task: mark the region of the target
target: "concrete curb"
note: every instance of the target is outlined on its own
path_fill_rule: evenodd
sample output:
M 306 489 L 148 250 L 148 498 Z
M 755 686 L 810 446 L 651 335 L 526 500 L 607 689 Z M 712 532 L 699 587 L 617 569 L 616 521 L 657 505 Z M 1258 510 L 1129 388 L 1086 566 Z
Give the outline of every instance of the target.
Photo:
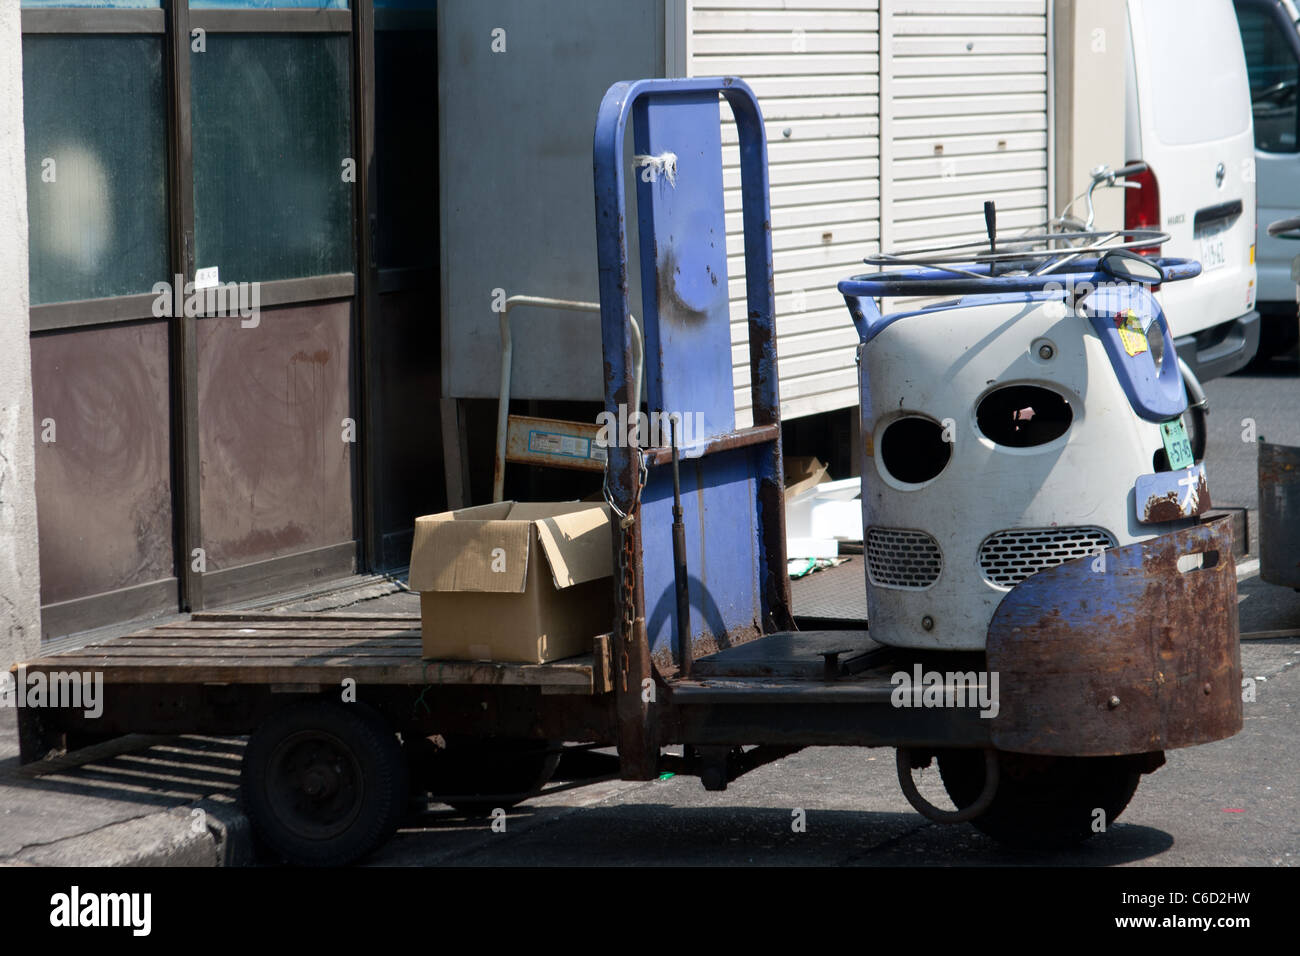
M 186 808 L 174 809 L 150 814 L 49 843 L 25 848 L 7 862 L 38 866 L 107 867 L 217 866 L 220 859 L 215 834 Z
M 256 859 L 251 822 L 233 798 L 225 795 L 218 795 L 201 800 L 194 807 L 206 815 L 206 825 L 215 845 L 217 861 L 214 865 L 230 867 L 249 866 L 255 865 Z
M 12 856 L 0 860 L 0 866 L 137 867 L 207 867 L 252 865 L 254 861 L 251 825 L 231 798 L 212 797 L 190 806 L 156 812 L 48 843 L 29 846 Z

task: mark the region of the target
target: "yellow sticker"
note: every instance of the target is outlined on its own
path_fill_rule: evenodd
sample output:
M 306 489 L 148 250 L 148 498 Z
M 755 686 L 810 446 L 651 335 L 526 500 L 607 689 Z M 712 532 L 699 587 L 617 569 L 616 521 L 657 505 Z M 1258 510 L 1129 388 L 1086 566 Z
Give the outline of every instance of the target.
M 1118 333 L 1126 351 L 1129 356 L 1135 356 L 1148 350 L 1149 345 L 1140 318 L 1134 310 L 1129 309 L 1122 313 L 1116 313 L 1115 317 Z
M 1135 356 L 1148 350 L 1148 340 L 1143 332 L 1134 332 L 1127 328 L 1118 329 L 1121 341 L 1128 355 Z

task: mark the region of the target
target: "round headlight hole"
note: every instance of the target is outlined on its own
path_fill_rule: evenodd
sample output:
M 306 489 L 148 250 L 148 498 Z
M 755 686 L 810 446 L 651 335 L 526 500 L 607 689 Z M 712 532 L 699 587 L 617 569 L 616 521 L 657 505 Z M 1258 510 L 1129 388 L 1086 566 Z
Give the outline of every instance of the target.
M 920 416 L 908 416 L 893 421 L 883 431 L 880 442 L 880 462 L 885 471 L 897 481 L 910 484 L 921 484 L 939 476 L 951 458 L 951 444 L 944 439 L 944 428 L 939 422 Z

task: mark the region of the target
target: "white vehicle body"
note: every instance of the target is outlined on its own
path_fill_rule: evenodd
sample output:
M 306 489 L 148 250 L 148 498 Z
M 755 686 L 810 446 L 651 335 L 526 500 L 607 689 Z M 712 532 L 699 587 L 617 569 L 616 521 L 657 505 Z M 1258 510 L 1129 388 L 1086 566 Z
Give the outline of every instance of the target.
M 1259 341 L 1259 315 L 1255 308 L 1255 154 L 1246 66 L 1231 0 L 1127 0 L 1130 34 L 1125 137 L 1127 161 L 1146 161 L 1157 183 L 1159 221 L 1140 224 L 1158 228 L 1171 235 L 1160 255 L 1200 260 L 1204 272 L 1194 280 L 1172 284 L 1157 293 L 1173 332 L 1178 354 L 1202 381 L 1240 369 L 1254 357 Z
M 1293 239 L 1267 235 L 1267 224 L 1300 214 L 1300 144 L 1298 140 L 1300 104 L 1297 100 L 1297 83 L 1300 79 L 1300 14 L 1293 0 L 1235 0 L 1253 101 L 1258 214 L 1257 245 L 1258 307 L 1263 317 L 1261 352 L 1271 354 L 1284 350 L 1297 339 L 1296 283 L 1291 270 L 1300 247 Z
M 1104 572 L 1103 551 L 1169 532 L 1171 524 L 1140 524 L 1136 514 L 1134 485 L 1138 476 L 1153 472 L 1153 456 L 1163 453 L 1160 426 L 1135 414 L 1087 313 L 1089 299 L 1073 310 L 1060 302 L 949 303 L 891 322 L 860 349 L 864 449 L 862 462 L 868 613 L 874 639 L 892 646 L 948 650 L 983 650 L 992 614 L 1011 588 L 1033 572 L 1091 554 Z M 998 391 L 1027 385 L 1043 388 L 1067 401 L 1072 418 L 1060 436 L 1025 448 L 994 442 L 977 417 L 981 402 Z M 887 430 L 897 423 L 920 419 L 947 427 L 952 455 L 934 476 L 921 481 L 901 480 L 921 444 L 899 442 L 897 454 L 887 446 Z

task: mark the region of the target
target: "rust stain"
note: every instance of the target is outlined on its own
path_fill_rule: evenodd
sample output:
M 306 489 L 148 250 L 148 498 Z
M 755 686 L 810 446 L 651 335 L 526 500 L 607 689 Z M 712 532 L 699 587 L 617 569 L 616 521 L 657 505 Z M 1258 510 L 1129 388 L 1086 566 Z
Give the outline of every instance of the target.
M 1181 520 L 1189 515 L 1184 514 L 1178 492 L 1171 491 L 1162 496 L 1149 498 L 1144 506 L 1143 519 L 1144 523 L 1155 523 Z M 1212 505 L 1207 483 L 1203 473 L 1193 494 L 1190 509 L 1190 515 L 1195 516 L 1211 509 Z
M 681 271 L 676 261 L 676 253 L 670 246 L 656 273 L 656 287 L 657 303 L 661 321 L 692 325 L 701 324 L 707 320 L 707 312 L 696 309 L 686 303 L 678 294 L 674 277 Z
M 331 356 L 328 350 L 323 349 L 319 349 L 310 353 L 301 350 L 296 352 L 290 357 L 290 361 L 296 363 L 306 362 L 323 366 L 330 361 Z
M 1179 520 L 1183 515 L 1179 502 L 1177 493 L 1171 491 L 1162 497 L 1149 499 L 1145 507 L 1144 518 L 1145 522 L 1161 522 Z
M 304 528 L 296 524 L 289 524 L 276 529 L 255 529 L 227 548 L 230 553 L 241 555 L 250 554 L 269 555 L 283 553 L 295 548 L 309 540 L 309 536 Z
M 993 731 L 997 747 L 1026 753 L 1086 755 L 1122 754 L 1180 747 L 1230 737 L 1241 728 L 1240 669 L 1234 563 L 1223 560 L 1184 574 L 1178 571 L 1178 558 L 1193 553 L 1231 554 L 1231 521 L 1224 519 L 1114 550 L 1104 594 L 1090 602 L 1062 603 L 1061 596 L 1089 588 L 1086 572 L 1067 564 L 1044 571 L 1015 588 L 996 613 L 989 630 L 988 666 L 1001 674 L 1006 693 Z

